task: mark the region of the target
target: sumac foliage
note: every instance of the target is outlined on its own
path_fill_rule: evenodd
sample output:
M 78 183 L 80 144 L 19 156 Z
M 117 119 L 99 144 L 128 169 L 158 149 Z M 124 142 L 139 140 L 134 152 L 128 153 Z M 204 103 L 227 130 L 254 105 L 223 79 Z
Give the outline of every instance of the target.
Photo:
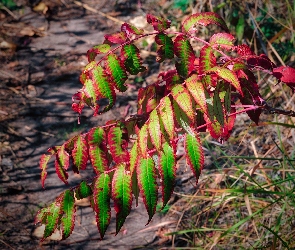
M 234 126 L 237 113 L 246 112 L 257 125 L 262 109 L 274 113 L 279 111 L 268 106 L 259 92 L 259 88 L 253 71 L 260 70 L 264 71 L 293 88 L 295 81 L 295 69 L 288 67 L 278 67 L 265 55 L 255 55 L 247 45 L 234 45 L 234 36 L 230 34 L 224 21 L 215 13 L 206 12 L 189 16 L 183 23 L 180 32 L 169 31 L 171 21 L 147 14 L 147 20 L 155 32 L 148 33 L 125 22 L 117 33 L 105 35 L 105 43 L 93 47 L 87 53 L 89 63 L 82 72 L 80 78 L 83 87 L 73 96 L 72 108 L 80 116 L 85 106 L 89 106 L 96 115 L 105 113 L 115 105 L 117 91 L 123 92 L 127 90 L 126 81 L 130 75 L 137 75 L 146 70 L 136 41 L 147 36 L 153 36 L 158 47 L 156 60 L 160 63 L 169 60 L 174 67 L 168 71 L 159 73 L 158 80 L 154 83 L 138 90 L 137 113 L 128 118 L 110 121 L 104 126 L 91 128 L 88 132 L 75 136 L 61 145 L 50 148 L 46 154 L 42 155 L 40 162 L 42 187 L 44 187 L 47 174 L 47 164 L 54 155 L 56 172 L 61 181 L 67 184 L 69 166 L 76 173 L 85 170 L 88 164 L 92 166 L 94 174 L 92 181 L 84 181 L 59 195 L 52 204 L 40 210 L 36 217 L 36 223 L 46 224 L 43 240 L 52 234 L 56 228 L 61 228 L 63 240 L 73 232 L 75 217 L 75 200 L 89 197 L 96 219 L 98 229 L 102 239 L 111 220 L 111 209 L 110 204 L 114 204 L 116 215 L 116 234 L 120 230 L 131 210 L 132 200 L 141 196 L 149 217 L 148 224 L 155 212 L 160 191 L 164 207 L 167 203 L 173 191 L 176 176 L 177 164 L 176 151 L 179 142 L 184 144 L 186 162 L 194 175 L 197 183 L 204 164 L 204 156 L 199 133 L 207 130 L 213 138 L 221 142 L 228 139 Z M 198 37 L 198 27 L 208 25 L 216 25 L 221 30 L 206 41 Z M 108 99 L 108 105 L 102 108 L 99 104 L 102 98 Z M 202 44 L 201 49 L 195 50 L 192 41 Z M 283 114 L 295 115 L 291 112 L 282 111 Z M 101 60 L 95 59 L 99 53 Z

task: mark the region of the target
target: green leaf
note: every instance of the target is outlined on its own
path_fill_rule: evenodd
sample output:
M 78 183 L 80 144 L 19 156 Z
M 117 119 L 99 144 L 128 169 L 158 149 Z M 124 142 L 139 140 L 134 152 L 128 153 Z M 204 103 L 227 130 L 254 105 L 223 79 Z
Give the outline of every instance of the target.
M 132 176 L 132 192 L 135 198 L 136 204 L 136 208 L 138 205 L 138 200 L 140 192 L 139 185 L 138 186 L 138 181 L 137 172 L 135 171 L 133 171 Z
M 106 60 L 105 62 L 105 66 L 106 72 L 109 78 L 110 82 L 114 84 L 117 89 L 122 92 L 126 91 L 127 88 L 126 87 L 124 84 L 127 79 L 127 75 L 124 67 L 123 64 L 115 54 L 112 53 L 108 55 Z
M 213 101 L 213 109 L 214 115 L 221 126 L 224 127 L 224 115 L 223 108 L 219 94 L 219 84 L 218 84 L 214 92 Z
M 159 116 L 160 120 L 164 127 L 171 141 L 172 140 L 173 140 L 175 132 L 174 116 L 172 106 L 170 100 L 168 96 L 163 97 L 158 108 Z
M 90 196 L 91 194 L 92 196 L 92 191 L 91 187 L 87 184 L 87 182 L 83 180 L 75 190 L 75 194 L 77 199 L 79 200 Z
M 108 174 L 102 173 L 101 175 L 94 180 L 93 195 L 94 206 L 94 210 L 96 215 L 96 220 L 98 229 L 100 233 L 102 240 L 104 236 L 108 226 L 110 222 L 111 214 L 110 202 L 111 190 L 111 180 Z
M 142 60 L 140 56 L 139 49 L 133 44 L 128 44 L 123 46 L 121 52 L 122 60 L 126 69 L 129 73 L 133 75 L 137 75 L 140 72 L 142 72 L 146 70 L 146 68 L 142 66 Z
M 60 211 L 61 207 L 61 203 L 63 196 L 63 194 L 56 199 L 56 201 L 51 204 L 50 205 L 47 209 L 46 213 L 46 217 L 45 228 L 43 236 L 41 240 L 42 241 L 43 241 L 48 237 L 53 234 L 53 233 L 57 227 L 58 226 L 61 215 Z
M 125 165 L 123 164 L 119 164 L 121 165 L 116 166 L 116 170 L 113 177 L 112 184 L 112 198 L 114 201 L 114 206 L 116 213 L 116 234 L 118 234 L 125 221 L 126 218 L 129 214 L 131 210 L 132 200 L 131 179 L 130 171 L 128 174 L 126 170 L 125 169 Z
M 149 133 L 152 143 L 159 152 L 161 148 L 161 131 L 159 118 L 156 109 L 154 109 L 150 114 L 148 125 L 148 129 Z
M 163 33 L 159 33 L 155 38 L 155 42 L 159 45 L 161 45 L 157 52 L 158 55 L 156 60 L 159 62 L 163 62 L 166 59 L 172 59 L 174 56 L 173 47 L 173 43 L 172 39 L 165 34 Z
M 127 133 L 126 128 L 121 128 L 120 124 L 117 126 L 113 126 L 109 129 L 108 136 L 108 143 L 111 154 L 113 158 L 114 162 L 118 164 L 122 162 L 128 162 L 129 160 L 129 154 L 127 149 L 128 145 L 128 137 Z
M 187 89 L 182 85 L 174 85 L 171 90 L 171 93 L 173 97 L 173 99 L 185 114 L 189 119 L 189 125 L 194 125 L 195 121 L 195 110 L 193 106 L 193 101 L 192 103 L 191 97 Z
M 186 36 L 182 35 L 179 35 L 175 38 L 174 43 L 174 51 L 175 55 L 181 60 L 178 62 L 176 62 L 176 68 L 179 75 L 185 78 L 194 70 L 194 62 L 196 58 L 192 47 L 189 41 Z
M 41 171 L 42 169 L 41 174 L 41 179 L 42 187 L 45 188 L 45 180 L 47 176 L 47 172 L 46 170 L 48 162 L 50 159 L 52 155 L 43 154 L 40 159 L 40 164 L 39 164 Z
M 149 216 L 148 224 L 151 220 L 156 210 L 157 198 L 157 191 L 158 187 L 156 181 L 156 177 L 154 161 L 150 158 L 141 158 L 139 161 L 137 168 L 138 183 L 140 188 L 140 192 L 143 198 L 144 203 Z
M 89 148 L 89 154 L 91 163 L 96 173 L 97 174 L 98 174 L 102 173 L 108 169 L 108 163 L 106 155 L 107 150 L 106 143 L 106 137 L 104 129 L 100 127 L 96 127 L 94 128 L 93 128 L 88 132 L 87 137 Z
M 65 239 L 70 236 L 74 228 L 75 220 L 75 214 L 76 210 L 75 205 L 74 192 L 71 190 L 66 190 L 64 193 L 63 201 L 61 206 L 63 215 L 62 216 L 61 220 L 62 230 L 62 239 Z
M 163 145 L 163 150 L 160 154 L 159 161 L 159 165 L 158 167 L 162 182 L 162 189 L 163 209 L 169 200 L 173 191 L 175 183 L 176 169 L 176 161 L 174 152 L 172 147 L 166 142 Z
M 226 68 L 218 67 L 220 66 L 216 66 L 209 70 L 207 70 L 207 73 L 214 73 L 218 75 L 221 78 L 228 82 L 236 88 L 243 97 L 243 94 L 239 80 L 235 72 L 232 71 Z
M 184 144 L 186 155 L 187 164 L 189 165 L 193 172 L 196 178 L 196 182 L 197 182 L 204 164 L 204 158 L 203 151 L 198 134 L 195 132 L 191 133 L 189 133 L 185 135 Z
M 239 17 L 238 22 L 236 25 L 236 35 L 238 39 L 238 41 L 242 41 L 242 40 L 244 36 L 245 20 L 244 16 L 242 13 Z
M 217 14 L 213 12 L 206 12 L 202 13 L 197 13 L 190 16 L 186 19 L 183 21 L 182 28 L 182 32 L 184 33 L 191 32 L 195 25 L 199 25 L 206 26 L 210 24 L 214 24 L 219 26 L 228 32 L 229 30 L 224 20 Z
M 200 107 L 203 113 L 207 113 L 207 106 L 205 92 L 206 91 L 204 88 L 203 84 L 200 80 L 198 76 L 199 75 L 194 74 L 185 80 L 186 86 L 188 90 L 194 99 L 195 101 Z
M 85 136 L 79 135 L 78 136 L 74 143 L 74 148 L 72 151 L 73 163 L 78 170 L 85 170 L 86 168 L 87 163 L 88 159 L 88 150 L 87 143 L 84 137 Z

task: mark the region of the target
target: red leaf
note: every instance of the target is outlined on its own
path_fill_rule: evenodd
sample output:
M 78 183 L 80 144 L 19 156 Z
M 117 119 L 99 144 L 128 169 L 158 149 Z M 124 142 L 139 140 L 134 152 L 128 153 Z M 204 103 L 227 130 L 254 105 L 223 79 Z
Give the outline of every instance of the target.
M 211 37 L 209 42 L 213 48 L 218 48 L 220 47 L 226 50 L 229 50 L 233 48 L 234 47 L 233 42 L 235 39 L 236 38 L 232 35 L 228 33 L 219 33 L 215 34 Z
M 143 29 L 139 29 L 132 25 L 127 23 L 123 23 L 125 24 L 122 24 L 121 29 L 122 32 L 126 33 L 127 36 L 131 35 L 129 34 L 140 35 L 144 33 L 144 30 Z
M 254 55 L 254 54 L 250 48 L 248 48 L 250 47 L 244 44 L 236 46 L 237 53 L 241 56 Z
M 295 69 L 291 67 L 285 66 L 279 66 L 281 67 L 274 68 L 273 71 L 273 76 L 274 76 L 281 81 L 292 87 L 295 86 Z
M 105 35 L 105 39 L 111 42 L 111 43 L 118 44 L 123 44 L 125 41 L 126 43 L 127 37 L 125 32 L 119 32 L 117 33 L 112 34 L 108 35 Z

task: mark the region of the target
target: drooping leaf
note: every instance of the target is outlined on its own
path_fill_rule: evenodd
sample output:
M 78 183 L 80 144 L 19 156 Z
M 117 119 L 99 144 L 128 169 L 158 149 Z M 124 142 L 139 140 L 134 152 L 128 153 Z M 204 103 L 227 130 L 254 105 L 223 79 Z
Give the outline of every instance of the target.
M 159 165 L 158 167 L 162 182 L 162 189 L 163 209 L 169 200 L 174 189 L 176 172 L 176 164 L 175 155 L 172 147 L 166 142 L 163 144 L 163 148 L 159 158 Z
M 124 223 L 127 216 L 129 215 L 131 208 L 132 201 L 131 176 L 130 171 L 128 174 L 127 172 L 124 164 L 119 164 L 121 165 L 116 166 L 116 170 L 113 177 L 112 184 L 112 198 L 114 201 L 114 206 L 116 213 L 116 233 L 117 235 L 121 228 Z
M 96 56 L 99 54 L 106 53 L 110 51 L 111 49 L 110 45 L 106 44 L 101 44 L 96 46 L 95 46 L 91 49 L 88 50 L 87 53 L 88 62 L 90 62 L 94 61 Z
M 106 156 L 107 149 L 106 144 L 106 137 L 104 129 L 100 127 L 95 127 L 90 130 L 87 137 L 89 148 L 89 154 L 91 163 L 96 173 L 99 174 L 107 170 L 108 168 L 108 162 Z
M 62 230 L 62 239 L 65 239 L 70 236 L 74 228 L 75 222 L 75 215 L 76 209 L 75 205 L 74 192 L 71 190 L 66 190 L 64 193 L 63 199 L 61 207 L 62 216 L 61 220 Z
M 216 58 L 214 55 L 214 51 L 212 47 L 207 45 L 204 45 L 200 51 L 199 66 L 199 74 L 203 74 L 208 70 L 212 69 L 215 65 L 216 67 Z
M 167 19 L 161 17 L 157 17 L 150 14 L 147 14 L 147 22 L 153 26 L 154 30 L 161 32 L 169 28 L 171 23 L 171 21 Z
M 195 123 L 195 112 L 191 98 L 189 93 L 187 89 L 182 85 L 174 85 L 171 90 L 171 93 L 173 97 L 173 99 L 184 112 L 187 116 L 189 119 L 189 124 L 192 125 Z
M 183 21 L 182 26 L 182 32 L 186 33 L 191 31 L 195 26 L 195 25 L 199 25 L 206 26 L 210 24 L 214 24 L 219 26 L 228 32 L 229 30 L 224 20 L 217 14 L 213 12 L 205 12 L 203 13 L 198 13 L 191 15 L 186 19 Z
M 45 180 L 47 176 L 47 170 L 46 172 L 48 162 L 50 159 L 52 155 L 43 154 L 40 159 L 40 164 L 39 164 L 41 171 L 42 169 L 41 174 L 41 179 L 42 187 L 45 188 Z
M 215 116 L 213 119 L 208 117 L 205 113 L 204 116 L 204 118 L 207 124 L 207 128 L 210 134 L 213 138 L 217 140 L 221 138 L 222 138 L 223 134 L 223 128 L 219 122 L 215 119 Z
M 243 97 L 243 92 L 242 92 L 239 80 L 236 74 L 232 71 L 226 68 L 218 67 L 220 66 L 216 66 L 206 71 L 209 73 L 214 73 L 218 75 L 221 78 L 228 82 L 236 88 Z
M 166 59 L 172 59 L 174 56 L 173 47 L 173 43 L 172 39 L 165 34 L 163 33 L 159 33 L 155 38 L 155 42 L 159 45 L 161 45 L 157 52 L 158 55 L 156 60 L 159 62 L 163 62 Z
M 148 148 L 147 144 L 148 138 L 148 128 L 147 124 L 144 124 L 141 128 L 138 135 L 138 144 L 140 152 L 143 157 L 147 158 L 148 154 Z
M 183 35 L 179 35 L 175 38 L 174 43 L 174 52 L 176 56 L 180 59 L 180 61 L 176 63 L 176 68 L 179 75 L 185 78 L 194 70 L 194 64 L 195 58 L 196 58 L 192 47 L 188 39 Z
M 166 86 L 182 83 L 182 79 L 181 81 L 179 74 L 178 76 L 177 70 L 168 70 L 170 71 L 162 72 L 158 75 L 158 78 L 162 77 L 162 79 L 161 84 L 162 82 L 163 80 L 166 84 Z
M 44 241 L 47 237 L 51 236 L 57 227 L 58 226 L 61 215 L 61 211 L 60 213 L 63 197 L 64 195 L 63 193 L 58 197 L 56 198 L 55 202 L 51 203 L 47 209 L 46 214 L 45 228 L 43 236 L 41 240 L 42 241 Z
M 121 27 L 121 31 L 125 33 L 126 33 L 127 37 L 128 36 L 131 34 L 137 35 L 141 35 L 145 32 L 144 31 L 143 29 L 139 29 L 136 27 L 132 25 L 127 23 L 123 23 Z
M 121 52 L 122 60 L 126 69 L 129 73 L 133 75 L 137 75 L 140 72 L 142 72 L 146 70 L 145 67 L 142 66 L 142 60 L 140 56 L 139 49 L 133 44 L 128 44 L 123 46 Z
M 224 117 L 223 108 L 219 94 L 219 84 L 218 84 L 214 92 L 213 101 L 213 109 L 214 115 L 219 123 L 223 128 L 224 125 Z
M 84 137 L 80 133 L 74 143 L 74 148 L 72 151 L 73 163 L 78 170 L 85 170 L 86 168 L 87 163 L 88 159 L 88 150 L 87 143 Z
M 102 240 L 104 236 L 108 226 L 110 222 L 111 214 L 110 202 L 111 192 L 111 180 L 108 174 L 104 173 L 101 174 L 101 175 L 94 180 L 93 191 L 93 195 L 94 209 L 96 216 L 96 220 L 98 229 L 100 233 Z
M 140 192 L 139 186 L 138 183 L 137 172 L 135 171 L 134 170 L 132 174 L 131 172 L 132 176 L 132 192 L 134 196 L 136 203 L 136 208 L 138 205 L 138 200 Z
M 126 128 L 122 127 L 119 125 L 115 126 L 113 126 L 109 129 L 108 136 L 108 143 L 111 154 L 113 158 L 114 162 L 118 164 L 122 162 L 128 162 L 129 160 L 129 154 L 127 149 L 128 145 L 128 140 L 127 142 L 128 136 L 126 139 L 127 133 Z
M 155 108 L 150 114 L 149 119 L 148 125 L 148 129 L 150 136 L 152 142 L 155 147 L 159 152 L 161 148 L 161 134 L 160 123 L 157 111 Z
M 129 169 L 131 173 L 131 175 L 134 171 L 137 164 L 138 156 L 139 158 L 138 147 L 138 143 L 136 140 L 132 147 L 130 151 L 130 160 Z
M 168 96 L 165 96 L 161 101 L 159 106 L 158 109 L 160 121 L 162 121 L 162 123 L 171 141 L 172 140 L 173 140 L 175 132 L 175 126 L 173 116 L 173 111 L 172 107 L 171 102 Z
M 157 94 L 157 90 L 155 85 L 150 85 L 144 88 L 140 88 L 138 92 L 137 105 L 137 114 L 143 114 L 148 113 L 155 109 L 158 103 Z
M 202 146 L 200 142 L 199 135 L 195 132 L 193 130 L 193 133 L 187 133 L 185 136 L 184 142 L 184 146 L 186 154 L 186 159 L 188 164 L 192 170 L 196 178 L 196 183 L 197 183 L 203 167 L 204 163 L 204 158 Z
M 151 220 L 154 214 L 156 209 L 157 199 L 157 189 L 158 189 L 156 181 L 156 177 L 154 161 L 150 158 L 141 158 L 139 161 L 137 168 L 138 183 L 140 188 L 140 192 L 143 198 L 144 203 L 149 216 L 148 224 Z
M 239 15 L 238 23 L 237 23 L 235 28 L 237 39 L 238 37 L 238 41 L 242 41 L 244 35 L 245 23 L 245 19 L 244 14 L 240 14 L 242 15 Z
M 108 34 L 104 36 L 106 40 L 107 40 L 112 43 L 117 44 L 122 44 L 126 42 L 127 38 L 126 33 L 124 32 L 117 32 L 119 33 L 109 34 Z
M 68 178 L 68 173 L 65 171 L 68 169 L 69 165 L 69 156 L 68 152 L 66 152 L 65 148 L 65 144 L 63 144 L 59 149 L 57 152 L 56 156 L 55 165 L 56 172 L 59 178 L 66 184 L 68 184 L 67 180 Z
M 95 83 L 96 93 L 97 96 L 101 98 L 107 98 L 109 102 L 109 103 L 104 109 L 102 112 L 105 112 L 111 109 L 115 103 L 116 95 L 113 87 L 108 81 L 106 73 L 105 73 L 103 68 L 99 65 L 93 69 L 90 74 L 93 82 Z
M 221 48 L 227 50 L 231 50 L 234 46 L 233 42 L 235 39 L 236 38 L 232 35 L 228 33 L 217 33 L 212 36 L 209 41 L 210 45 L 214 48 Z
M 206 90 L 204 88 L 203 84 L 200 80 L 198 76 L 199 75 L 194 74 L 185 80 L 185 81 L 187 88 L 190 93 L 194 99 L 195 101 L 200 107 L 203 112 L 205 113 L 209 112 L 207 110 L 206 98 L 205 93 Z
M 126 87 L 124 84 L 127 79 L 127 75 L 124 67 L 123 64 L 115 54 L 112 53 L 107 56 L 105 63 L 106 72 L 109 77 L 109 79 L 115 86 L 118 90 L 122 92 L 126 91 L 127 88 Z
M 87 184 L 87 182 L 83 180 L 75 190 L 75 195 L 78 200 L 88 197 L 91 195 L 92 195 L 92 191 L 91 187 Z

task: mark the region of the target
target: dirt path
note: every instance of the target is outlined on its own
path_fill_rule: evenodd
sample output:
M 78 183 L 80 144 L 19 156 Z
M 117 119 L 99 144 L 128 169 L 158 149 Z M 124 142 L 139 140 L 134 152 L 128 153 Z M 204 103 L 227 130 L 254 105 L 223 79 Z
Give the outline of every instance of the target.
M 11 46 L 0 55 L 5 61 L 0 70 L 1 87 L 1 126 L 0 141 L 1 145 L 0 224 L 0 249 L 7 249 L 128 249 L 134 247 L 140 248 L 153 241 L 158 227 L 149 229 L 145 227 L 148 218 L 142 203 L 136 208 L 133 203 L 133 211 L 127 219 L 123 232 L 115 237 L 115 222 L 113 218 L 104 240 L 101 241 L 96 227 L 94 215 L 89 206 L 79 206 L 74 231 L 70 238 L 63 242 L 51 240 L 44 243 L 41 248 L 33 223 L 36 212 L 45 205 L 51 203 L 58 194 L 67 187 L 57 179 L 52 162 L 49 166 L 46 184 L 46 190 L 42 190 L 40 180 L 40 171 L 38 165 L 40 157 L 50 146 L 60 144 L 68 138 L 91 125 L 102 125 L 105 121 L 116 118 L 124 112 L 126 106 L 130 105 L 134 108 L 136 97 L 135 93 L 129 92 L 127 96 L 118 97 L 118 109 L 95 119 L 91 117 L 91 111 L 84 112 L 80 126 L 77 125 L 77 116 L 71 110 L 71 96 L 80 88 L 79 77 L 80 71 L 86 63 L 86 52 L 90 47 L 103 41 L 103 35 L 108 31 L 119 30 L 119 24 L 102 16 L 94 14 L 74 4 L 54 6 L 52 1 L 46 14 L 35 12 L 27 6 L 23 8 L 23 14 L 13 12 L 22 17 L 16 21 L 8 15 L 4 16 L 2 28 L 9 28 L 16 36 L 0 40 L 8 42 Z M 70 175 L 70 184 L 79 183 L 81 179 L 91 173 L 84 172 L 79 175 Z M 171 224 L 168 218 L 161 220 L 160 215 L 156 215 L 149 226 L 152 227 L 164 221 L 167 225 Z M 137 9 L 131 6 L 126 6 L 132 8 L 129 17 L 122 16 L 117 19 L 124 20 L 137 15 Z

